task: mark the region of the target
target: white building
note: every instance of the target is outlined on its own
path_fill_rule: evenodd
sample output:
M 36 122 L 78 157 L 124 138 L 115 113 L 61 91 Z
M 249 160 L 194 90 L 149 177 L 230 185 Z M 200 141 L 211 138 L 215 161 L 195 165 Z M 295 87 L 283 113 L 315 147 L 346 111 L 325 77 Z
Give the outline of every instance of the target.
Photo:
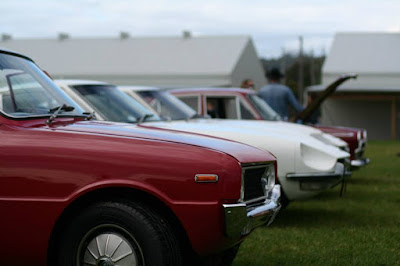
M 337 125 L 367 128 L 370 139 L 400 139 L 400 33 L 338 33 L 335 37 L 331 50 L 323 66 L 323 88 L 342 74 L 351 73 L 357 73 L 359 78 L 347 82 L 338 88 L 337 92 L 324 102 L 322 109 L 322 116 L 321 123 L 327 125 Z M 321 86 L 309 87 L 309 91 L 316 91 L 321 90 Z
M 18 40 L 8 39 L 0 42 L 0 46 L 23 53 L 32 58 L 41 67 L 48 72 L 55 78 L 68 78 L 91 79 L 109 82 L 120 85 L 188 86 L 240 86 L 242 80 L 249 78 L 253 80 L 258 88 L 266 84 L 264 72 L 251 39 L 247 36 L 221 36 L 193 37 L 187 32 L 181 37 L 161 37 L 131 38 L 125 35 L 120 38 L 84 39 L 76 39 L 63 35 L 57 39 L 22 39 Z

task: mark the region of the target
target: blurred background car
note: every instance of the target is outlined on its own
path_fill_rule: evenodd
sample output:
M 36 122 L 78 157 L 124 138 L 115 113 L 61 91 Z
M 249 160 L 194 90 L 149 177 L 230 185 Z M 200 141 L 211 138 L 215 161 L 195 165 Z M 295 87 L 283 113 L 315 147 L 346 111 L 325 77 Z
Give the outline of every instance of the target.
M 169 91 L 195 110 L 201 115 L 205 115 L 209 114 L 208 105 L 212 104 L 215 109 L 214 114 L 215 118 L 226 119 L 260 120 L 277 121 L 281 120 L 278 114 L 262 99 L 257 94 L 257 92 L 251 89 L 233 88 L 182 88 Z M 309 125 L 317 128 L 326 133 L 330 134 L 343 140 L 348 144 L 348 150 L 351 156 L 351 165 L 353 170 L 357 169 L 368 164 L 370 160 L 364 157 L 365 150 L 367 142 L 367 130 L 358 128 L 331 126 L 326 126 L 315 124 Z

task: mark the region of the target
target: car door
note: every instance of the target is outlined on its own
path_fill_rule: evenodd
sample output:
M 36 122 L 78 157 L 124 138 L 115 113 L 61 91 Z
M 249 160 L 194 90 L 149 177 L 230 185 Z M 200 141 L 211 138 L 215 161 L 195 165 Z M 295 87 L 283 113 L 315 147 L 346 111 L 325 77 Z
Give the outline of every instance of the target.
M 256 115 L 252 109 L 239 97 L 234 95 L 213 95 L 209 94 L 205 96 L 205 103 L 207 112 L 212 118 L 231 119 L 256 119 Z

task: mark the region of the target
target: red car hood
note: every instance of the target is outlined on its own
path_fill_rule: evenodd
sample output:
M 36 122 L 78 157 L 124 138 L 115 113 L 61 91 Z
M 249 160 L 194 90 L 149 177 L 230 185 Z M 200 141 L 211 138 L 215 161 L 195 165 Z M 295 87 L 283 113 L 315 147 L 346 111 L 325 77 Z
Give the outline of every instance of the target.
M 61 126 L 55 130 L 59 131 L 78 132 L 95 134 L 124 137 L 145 139 L 178 143 L 210 149 L 222 152 L 236 158 L 240 163 L 248 163 L 272 161 L 276 160 L 274 156 L 267 152 L 251 146 L 237 142 L 214 137 L 171 130 L 150 128 L 144 126 L 131 124 L 100 121 L 83 121 L 75 123 Z

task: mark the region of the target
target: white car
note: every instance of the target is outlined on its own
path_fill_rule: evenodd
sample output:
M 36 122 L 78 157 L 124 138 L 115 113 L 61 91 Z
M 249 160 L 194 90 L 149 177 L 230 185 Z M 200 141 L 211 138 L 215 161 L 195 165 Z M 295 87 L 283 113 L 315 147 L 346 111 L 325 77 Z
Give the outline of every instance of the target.
M 156 127 L 207 135 L 228 139 L 244 143 L 269 151 L 275 155 L 278 161 L 278 178 L 282 188 L 283 196 L 288 200 L 296 200 L 311 197 L 326 189 L 339 184 L 348 175 L 349 153 L 345 152 L 346 143 L 339 139 L 323 133 L 316 129 L 306 126 L 282 122 L 258 121 L 226 120 L 209 119 L 161 120 L 157 114 L 146 102 L 159 111 L 162 105 L 165 111 L 164 115 L 170 116 L 174 112 L 187 112 L 186 117 L 196 117 L 196 112 L 172 95 L 154 88 L 123 87 L 119 90 L 116 86 L 102 82 L 78 80 L 55 80 L 56 84 L 61 88 L 84 109 L 89 112 L 96 111 L 96 119 L 103 120 L 137 123 L 143 127 Z M 155 97 L 153 93 L 143 94 L 139 97 L 138 91 L 151 91 L 158 92 L 163 99 Z M 120 90 L 125 90 L 131 97 L 130 98 Z M 169 105 L 168 112 L 165 105 Z

